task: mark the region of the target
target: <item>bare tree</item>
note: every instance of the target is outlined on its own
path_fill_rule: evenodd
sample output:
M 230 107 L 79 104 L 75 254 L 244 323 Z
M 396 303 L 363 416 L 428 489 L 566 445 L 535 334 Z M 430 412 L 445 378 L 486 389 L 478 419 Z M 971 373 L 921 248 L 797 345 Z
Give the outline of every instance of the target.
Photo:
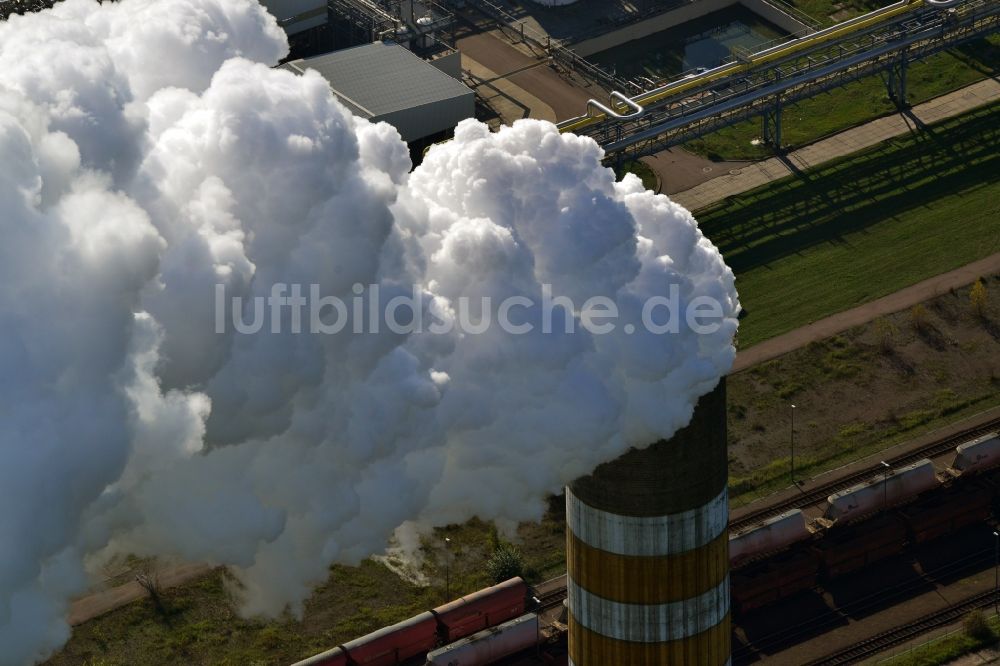
M 155 607 L 157 612 L 161 615 L 166 616 L 166 609 L 162 599 L 160 582 L 155 560 L 151 559 L 145 559 L 138 566 L 135 575 L 136 582 L 147 592 Z

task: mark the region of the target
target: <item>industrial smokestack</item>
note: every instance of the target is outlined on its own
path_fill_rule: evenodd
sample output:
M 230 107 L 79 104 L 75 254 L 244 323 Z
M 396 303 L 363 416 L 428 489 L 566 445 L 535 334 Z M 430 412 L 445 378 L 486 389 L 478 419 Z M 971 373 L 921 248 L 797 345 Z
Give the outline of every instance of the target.
M 289 52 L 284 32 L 255 0 L 65 0 L 51 9 L 0 23 L 0 360 L 0 545 L 0 583 L 0 666 L 21 666 L 47 659 L 69 636 L 66 607 L 109 558 L 130 554 L 227 565 L 239 581 L 242 615 L 297 613 L 334 562 L 351 564 L 383 551 L 394 533 L 415 550 L 428 529 L 477 517 L 508 527 L 543 516 L 549 494 L 635 446 L 670 438 L 690 417 L 696 402 L 732 367 L 739 306 L 734 275 L 689 212 L 630 177 L 617 181 L 594 140 L 560 132 L 550 123 L 527 119 L 496 131 L 469 119 L 412 170 L 406 145 L 392 126 L 353 117 L 314 70 L 300 76 L 271 67 Z
M 712 392 L 700 398 L 689 426 L 643 450 L 633 449 L 616 460 L 599 466 L 592 475 L 578 479 L 567 487 L 567 548 L 570 663 L 576 666 L 622 665 L 637 666 L 716 666 L 730 661 L 730 618 L 725 379 Z

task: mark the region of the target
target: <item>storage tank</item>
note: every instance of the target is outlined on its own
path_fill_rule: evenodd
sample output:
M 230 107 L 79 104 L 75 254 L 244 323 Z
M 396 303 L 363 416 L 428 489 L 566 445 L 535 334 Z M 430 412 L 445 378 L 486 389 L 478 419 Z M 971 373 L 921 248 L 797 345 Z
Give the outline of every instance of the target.
M 435 33 L 431 27 L 434 21 L 430 16 L 425 16 L 415 20 L 420 34 L 419 43 L 422 48 L 429 48 L 433 46 L 435 41 Z
M 793 509 L 765 521 L 761 524 L 730 537 L 729 544 L 730 561 L 734 564 L 753 556 L 773 552 L 787 547 L 794 543 L 809 538 L 812 533 L 807 526 L 805 516 L 800 509 Z
M 456 642 L 428 653 L 426 664 L 430 666 L 478 666 L 491 664 L 500 659 L 535 646 L 538 641 L 538 619 L 536 614 L 527 614 L 489 629 L 484 630 Z
M 1000 433 L 992 433 L 956 447 L 956 456 L 951 468 L 963 473 L 975 473 L 994 466 L 1000 463 Z
M 911 465 L 892 470 L 888 470 L 886 474 L 829 496 L 827 509 L 823 516 L 830 520 L 842 522 L 881 510 L 913 499 L 921 493 L 939 485 L 934 466 L 930 460 L 923 459 Z
M 699 401 L 690 424 L 670 439 L 641 450 L 633 449 L 618 459 L 598 467 L 592 475 L 578 479 L 567 487 L 567 570 L 569 663 L 578 666 L 717 666 L 730 662 L 730 617 L 725 380 Z

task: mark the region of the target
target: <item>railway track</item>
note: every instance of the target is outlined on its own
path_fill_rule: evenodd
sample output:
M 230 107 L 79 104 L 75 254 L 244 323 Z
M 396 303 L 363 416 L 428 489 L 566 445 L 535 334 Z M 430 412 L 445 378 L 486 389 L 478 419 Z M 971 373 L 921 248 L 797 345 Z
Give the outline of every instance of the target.
M 824 658 L 808 662 L 807 666 L 833 666 L 858 663 L 885 650 L 902 644 L 926 632 L 955 622 L 971 611 L 995 604 L 1000 596 L 994 589 L 974 595 L 937 612 L 926 615 L 909 623 L 886 631 L 869 638 L 852 647 L 841 650 Z
M 867 595 L 829 609 L 828 613 L 810 617 L 798 624 L 788 626 L 764 636 L 757 636 L 750 642 L 734 642 L 732 661 L 735 666 L 745 666 L 756 662 L 764 657 L 776 654 L 789 647 L 811 640 L 843 624 L 846 617 L 866 617 L 874 610 L 903 603 L 917 594 L 927 591 L 926 584 L 948 579 L 965 578 L 983 570 L 994 562 L 994 549 L 990 547 L 967 554 L 942 566 L 923 571 L 922 575 L 873 591 Z M 848 661 L 824 661 L 839 658 L 840 652 L 854 654 L 854 650 L 863 647 L 877 652 L 899 644 L 939 625 L 928 624 L 931 614 L 909 623 L 868 638 L 863 642 L 827 656 L 812 663 L 852 663 Z M 949 606 L 933 615 L 949 612 L 953 608 Z M 894 635 L 899 642 L 889 643 Z M 956 609 L 957 616 L 961 617 L 962 611 Z M 968 599 L 957 604 L 963 605 Z
M 809 507 L 821 503 L 830 495 L 882 474 L 882 465 L 876 465 L 821 485 L 785 500 L 780 501 L 749 513 L 730 523 L 730 531 L 734 532 L 754 525 L 792 509 Z M 894 468 L 906 466 L 924 458 L 934 458 L 953 449 L 958 445 L 994 431 L 1000 428 L 1000 417 L 981 425 L 941 439 L 909 452 L 885 460 Z
M 539 601 L 538 608 L 538 612 L 542 612 L 560 606 L 567 597 L 567 591 L 565 587 L 561 587 L 547 592 L 536 597 Z

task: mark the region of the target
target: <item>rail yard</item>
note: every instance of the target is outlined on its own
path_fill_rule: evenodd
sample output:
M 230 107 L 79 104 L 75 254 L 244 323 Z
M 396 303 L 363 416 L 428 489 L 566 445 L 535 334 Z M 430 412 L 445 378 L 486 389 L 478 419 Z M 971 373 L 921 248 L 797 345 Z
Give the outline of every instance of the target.
M 730 522 L 729 555 L 733 568 L 731 584 L 735 621 L 733 664 L 748 664 L 820 635 L 841 623 L 843 616 L 865 615 L 872 606 L 904 602 L 916 594 L 926 593 L 928 581 L 952 579 L 974 574 L 993 562 L 993 549 L 975 538 L 991 530 L 1000 505 L 1000 417 L 995 417 L 888 458 L 883 465 L 838 474 L 790 500 L 764 502 Z M 566 577 L 562 576 L 529 588 L 519 579 L 487 589 L 305 661 L 295 666 L 346 666 L 348 653 L 359 663 L 402 664 L 414 656 L 429 653 L 440 630 L 452 641 L 492 627 L 499 627 L 522 614 L 540 625 L 533 642 L 512 644 L 520 651 L 535 649 L 539 654 L 532 663 L 556 664 L 564 657 Z M 968 596 L 926 615 L 860 639 L 857 644 L 809 661 L 810 666 L 858 663 L 931 629 L 952 624 L 973 609 L 987 608 L 1000 600 L 1000 591 L 991 589 Z M 838 602 L 839 584 L 847 578 L 876 575 L 887 560 L 896 569 L 900 555 L 919 552 L 926 563 L 919 579 L 899 581 L 867 594 L 850 593 Z M 743 630 L 776 604 L 783 604 L 782 614 L 800 618 L 764 635 Z M 973 546 L 953 562 L 936 553 L 947 539 L 957 539 Z M 814 606 L 817 590 L 833 591 L 834 606 L 819 614 Z M 399 655 L 380 662 L 361 661 L 362 649 Z M 479 641 L 504 641 L 503 631 L 481 633 Z M 458 612 L 463 619 L 463 627 L 455 630 L 449 623 Z M 413 637 L 425 626 L 428 637 L 422 642 Z M 437 664 L 436 657 L 428 655 L 428 664 Z

